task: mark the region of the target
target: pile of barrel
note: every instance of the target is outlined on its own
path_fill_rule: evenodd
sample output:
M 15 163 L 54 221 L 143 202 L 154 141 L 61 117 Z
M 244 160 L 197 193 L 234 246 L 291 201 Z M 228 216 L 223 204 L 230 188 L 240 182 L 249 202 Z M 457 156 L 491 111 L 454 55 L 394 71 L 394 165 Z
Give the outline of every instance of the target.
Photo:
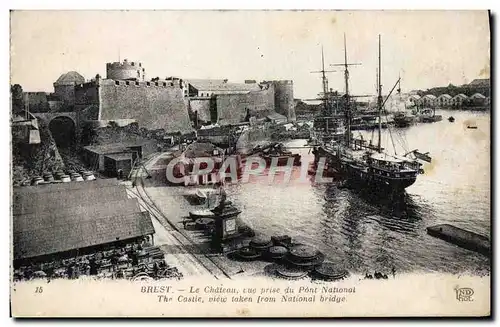
M 57 183 L 66 183 L 74 181 L 78 182 L 85 181 L 91 181 L 96 179 L 93 172 L 89 171 L 82 171 L 79 173 L 75 171 L 71 170 L 65 172 L 61 170 L 53 172 L 46 172 L 41 176 L 35 176 L 32 178 L 31 185 L 36 186 L 34 185 L 39 185 Z
M 350 274 L 340 264 L 336 264 L 332 262 L 326 262 L 324 254 L 312 246 L 292 242 L 291 237 L 286 236 L 274 236 L 270 238 L 263 236 L 257 236 L 252 239 L 248 245 L 239 249 L 236 254 L 239 259 L 248 261 L 260 259 L 276 263 L 272 272 L 272 274 L 289 279 L 295 279 L 304 277 L 308 275 L 313 279 L 328 280 L 328 281 L 346 278 Z

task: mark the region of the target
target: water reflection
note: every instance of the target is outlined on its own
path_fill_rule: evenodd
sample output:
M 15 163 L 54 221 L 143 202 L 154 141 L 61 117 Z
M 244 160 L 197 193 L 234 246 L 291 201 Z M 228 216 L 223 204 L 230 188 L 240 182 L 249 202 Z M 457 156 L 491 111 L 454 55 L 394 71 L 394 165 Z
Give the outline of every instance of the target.
M 351 272 L 372 273 L 377 270 L 389 275 L 394 267 L 397 272 L 434 271 L 456 273 L 464 272 L 483 273 L 489 271 L 490 259 L 481 255 L 458 247 L 427 235 L 426 227 L 440 223 L 449 223 L 488 236 L 490 227 L 489 144 L 480 132 L 489 135 L 489 116 L 453 112 L 456 121 L 452 124 L 445 120 L 437 123 L 410 127 L 404 131 L 410 147 L 430 152 L 434 162 L 401 197 L 392 197 L 382 194 L 339 187 L 339 182 L 328 184 L 317 184 L 313 182 L 281 184 L 269 184 L 265 175 L 260 182 L 231 185 L 228 190 L 231 200 L 243 211 L 242 216 L 259 232 L 271 235 L 288 235 L 315 246 L 326 254 L 327 260 L 344 263 Z M 479 129 L 471 131 L 461 127 L 462 122 L 475 116 Z M 313 159 L 308 148 L 293 149 L 302 155 L 303 163 Z M 305 140 L 292 141 L 294 147 L 303 145 Z M 452 114 L 439 113 L 446 117 Z

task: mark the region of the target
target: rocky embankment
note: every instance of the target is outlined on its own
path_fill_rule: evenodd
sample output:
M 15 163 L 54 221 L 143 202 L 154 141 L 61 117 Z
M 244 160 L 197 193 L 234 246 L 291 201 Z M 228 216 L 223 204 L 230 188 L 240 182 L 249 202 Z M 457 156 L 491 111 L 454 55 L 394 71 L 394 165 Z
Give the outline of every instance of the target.
M 38 122 L 40 135 L 41 143 L 32 145 L 21 142 L 13 142 L 12 147 L 12 175 L 13 185 L 16 186 L 30 183 L 32 177 L 37 175 L 39 176 L 43 174 L 43 172 L 58 170 L 66 168 L 63 160 L 59 152 L 55 142 L 49 130 L 47 125 L 40 121 Z

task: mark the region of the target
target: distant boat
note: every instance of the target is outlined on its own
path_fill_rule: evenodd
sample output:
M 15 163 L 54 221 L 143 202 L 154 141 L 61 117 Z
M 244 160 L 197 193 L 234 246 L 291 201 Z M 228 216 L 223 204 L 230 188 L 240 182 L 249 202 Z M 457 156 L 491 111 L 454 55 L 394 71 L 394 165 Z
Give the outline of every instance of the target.
M 467 128 L 470 129 L 476 129 L 479 128 L 475 125 L 467 125 Z
M 415 123 L 415 116 L 407 114 L 406 112 L 396 112 L 393 117 L 394 123 L 396 127 L 407 127 Z
M 442 120 L 442 116 L 440 115 L 436 115 L 435 113 L 435 109 L 431 109 L 427 108 L 428 109 L 423 109 L 419 116 L 419 121 L 424 123 L 428 123 L 437 122 Z
M 449 122 L 454 122 L 455 120 L 456 119 L 452 116 L 451 115 L 448 119 Z

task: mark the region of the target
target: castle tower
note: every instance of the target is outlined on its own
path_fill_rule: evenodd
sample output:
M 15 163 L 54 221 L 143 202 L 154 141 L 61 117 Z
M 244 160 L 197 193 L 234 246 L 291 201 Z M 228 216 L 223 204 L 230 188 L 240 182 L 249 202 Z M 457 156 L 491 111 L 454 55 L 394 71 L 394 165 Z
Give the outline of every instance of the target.
M 126 59 L 124 59 L 123 62 L 119 62 L 107 63 L 106 66 L 107 79 L 120 80 L 131 80 L 144 81 L 145 77 L 145 70 L 142 66 L 142 63 L 138 62 L 130 62 Z
M 276 112 L 283 115 L 287 117 L 288 121 L 296 121 L 295 106 L 293 92 L 293 80 L 282 80 L 280 81 L 273 81 L 274 86 L 275 98 L 275 108 Z
M 85 83 L 85 79 L 82 75 L 75 71 L 71 71 L 61 75 L 53 84 L 54 88 L 54 94 L 58 96 L 63 102 L 66 107 L 71 108 L 75 105 L 75 86 L 81 84 Z

